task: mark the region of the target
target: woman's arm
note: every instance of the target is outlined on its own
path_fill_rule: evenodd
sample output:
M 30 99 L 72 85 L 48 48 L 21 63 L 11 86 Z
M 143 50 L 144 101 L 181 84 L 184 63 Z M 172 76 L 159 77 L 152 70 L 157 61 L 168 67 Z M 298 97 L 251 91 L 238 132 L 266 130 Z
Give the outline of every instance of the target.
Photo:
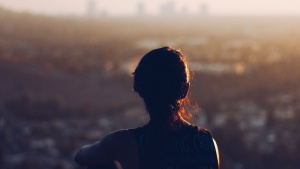
M 122 166 L 116 161 L 112 161 L 114 162 L 110 162 L 109 164 L 100 165 L 96 165 L 92 166 L 92 165 L 87 166 L 87 169 L 122 169 Z
M 104 137 L 104 139 L 93 144 L 82 147 L 75 155 L 75 161 L 82 166 L 93 165 L 105 165 L 112 162 L 117 159 L 117 152 L 121 149 L 121 145 L 123 137 L 125 131 L 123 130 L 119 131 L 113 132 Z

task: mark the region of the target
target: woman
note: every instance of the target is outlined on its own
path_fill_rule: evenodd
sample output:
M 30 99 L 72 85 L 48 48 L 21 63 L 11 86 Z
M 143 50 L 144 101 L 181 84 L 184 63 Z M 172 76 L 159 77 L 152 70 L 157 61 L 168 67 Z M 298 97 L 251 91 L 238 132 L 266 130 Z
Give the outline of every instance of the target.
M 190 76 L 186 61 L 183 55 L 180 51 L 167 47 L 163 47 L 151 51 L 144 56 L 141 60 L 133 74 L 134 78 L 133 88 L 144 101 L 148 113 L 150 117 L 149 123 L 142 127 L 132 129 L 115 131 L 105 136 L 103 140 L 92 145 L 86 146 L 80 149 L 76 154 L 75 161 L 83 166 L 107 166 L 115 161 L 115 168 L 132 169 L 215 169 L 219 168 L 219 155 L 216 143 L 209 131 L 198 126 L 191 124 L 187 121 L 190 115 L 184 106 L 188 100 L 187 95 L 190 85 Z

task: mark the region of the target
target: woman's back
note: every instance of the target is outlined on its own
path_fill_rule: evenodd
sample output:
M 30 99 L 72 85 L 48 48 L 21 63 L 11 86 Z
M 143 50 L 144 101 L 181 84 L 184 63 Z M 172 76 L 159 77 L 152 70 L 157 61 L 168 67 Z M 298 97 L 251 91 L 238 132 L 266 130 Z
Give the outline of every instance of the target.
M 144 56 L 140 61 L 133 75 L 134 79 L 133 88 L 143 100 L 150 118 L 149 123 L 143 127 L 135 129 L 124 130 L 113 132 L 105 137 L 102 141 L 90 146 L 82 148 L 76 155 L 76 161 L 82 165 L 105 165 L 115 160 L 121 163 L 124 169 L 218 169 L 218 152 L 217 147 L 209 131 L 192 125 L 187 121 L 191 115 L 187 110 L 186 105 L 188 102 L 188 93 L 190 85 L 190 75 L 185 58 L 180 51 L 167 47 L 163 47 L 151 51 Z
M 201 169 L 207 168 L 212 169 L 218 169 L 218 162 L 216 152 L 216 150 L 213 139 L 209 131 L 194 125 L 190 125 L 180 130 L 176 131 L 171 130 L 167 131 L 156 129 L 151 128 L 151 126 L 147 125 L 146 126 L 134 129 L 129 130 L 135 137 L 139 153 L 139 169 Z
M 90 169 L 98 169 L 102 168 L 107 169 L 111 169 L 118 168 L 118 166 L 114 166 L 110 163 L 106 164 L 100 162 L 104 160 L 110 161 L 111 160 L 116 160 L 121 164 L 123 169 L 218 169 L 218 165 L 217 148 L 209 131 L 203 128 L 192 125 L 185 126 L 178 130 L 160 130 L 157 128 L 152 128 L 148 125 L 134 129 L 120 130 L 109 134 L 101 143 L 97 143 L 81 150 L 88 152 L 85 156 L 93 158 L 88 158 L 83 161 L 83 158 L 80 158 L 83 165 L 88 165 Z

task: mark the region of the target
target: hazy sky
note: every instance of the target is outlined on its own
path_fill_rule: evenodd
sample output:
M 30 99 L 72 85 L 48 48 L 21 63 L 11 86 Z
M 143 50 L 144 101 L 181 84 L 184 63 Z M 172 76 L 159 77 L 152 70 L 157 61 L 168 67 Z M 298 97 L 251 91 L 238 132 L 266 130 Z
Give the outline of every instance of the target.
M 300 0 L 94 0 L 96 3 L 96 8 L 99 12 L 105 11 L 109 14 L 115 15 L 132 14 L 136 13 L 138 3 L 144 3 L 146 12 L 153 14 L 157 13 L 161 5 L 167 2 L 174 2 L 177 11 L 181 11 L 184 8 L 188 9 L 188 13 L 196 13 L 199 9 L 201 4 L 206 4 L 210 13 L 218 15 L 230 15 L 234 14 L 243 15 L 300 15 Z M 37 13 L 50 14 L 75 14 L 82 15 L 86 13 L 88 0 L 0 0 L 0 6 L 19 11 L 29 11 Z

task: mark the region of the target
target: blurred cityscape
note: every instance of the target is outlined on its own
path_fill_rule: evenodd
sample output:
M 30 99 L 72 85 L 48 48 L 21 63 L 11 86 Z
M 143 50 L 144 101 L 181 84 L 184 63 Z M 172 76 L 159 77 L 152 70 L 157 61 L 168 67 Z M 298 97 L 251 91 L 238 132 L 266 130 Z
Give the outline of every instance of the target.
M 149 120 L 142 101 L 132 90 L 132 79 L 131 75 L 140 58 L 151 49 L 167 45 L 180 48 L 187 57 L 190 67 L 193 72 L 190 96 L 193 103 L 198 105 L 199 111 L 192 110 L 195 115 L 193 122 L 210 130 L 218 143 L 221 155 L 221 169 L 263 169 L 267 168 L 280 169 L 297 169 L 300 164 L 300 64 L 300 49 L 298 45 L 300 41 L 300 17 L 204 17 L 198 16 L 188 17 L 152 18 L 142 19 L 138 17 L 122 18 L 73 18 L 42 16 L 25 13 L 18 13 L 0 8 L 0 99 L 0 168 L 11 169 L 17 168 L 30 169 L 63 169 L 80 168 L 73 160 L 74 153 L 79 147 L 99 140 L 106 134 L 114 130 L 125 128 L 133 128 L 144 124 Z M 209 11 L 205 5 L 200 7 L 203 12 Z M 145 8 L 140 3 L 139 9 L 142 14 Z M 90 7 L 90 16 L 96 10 Z M 162 11 L 172 11 L 170 8 Z
M 141 1 L 136 4 L 136 7 L 135 12 L 133 16 L 140 17 L 168 17 L 193 15 L 196 16 L 207 16 L 209 13 L 209 8 L 208 4 L 204 3 L 199 3 L 198 6 L 198 10 L 195 12 L 190 12 L 189 8 L 185 5 L 177 7 L 176 1 L 169 1 L 161 3 L 160 5 L 156 7 L 158 11 L 155 12 L 157 13 L 150 12 L 148 8 L 149 8 L 145 2 L 146 1 Z M 87 3 L 86 13 L 86 17 L 90 17 L 97 18 L 108 16 L 109 13 L 104 9 L 98 6 L 98 1 L 94 0 L 88 0 Z

